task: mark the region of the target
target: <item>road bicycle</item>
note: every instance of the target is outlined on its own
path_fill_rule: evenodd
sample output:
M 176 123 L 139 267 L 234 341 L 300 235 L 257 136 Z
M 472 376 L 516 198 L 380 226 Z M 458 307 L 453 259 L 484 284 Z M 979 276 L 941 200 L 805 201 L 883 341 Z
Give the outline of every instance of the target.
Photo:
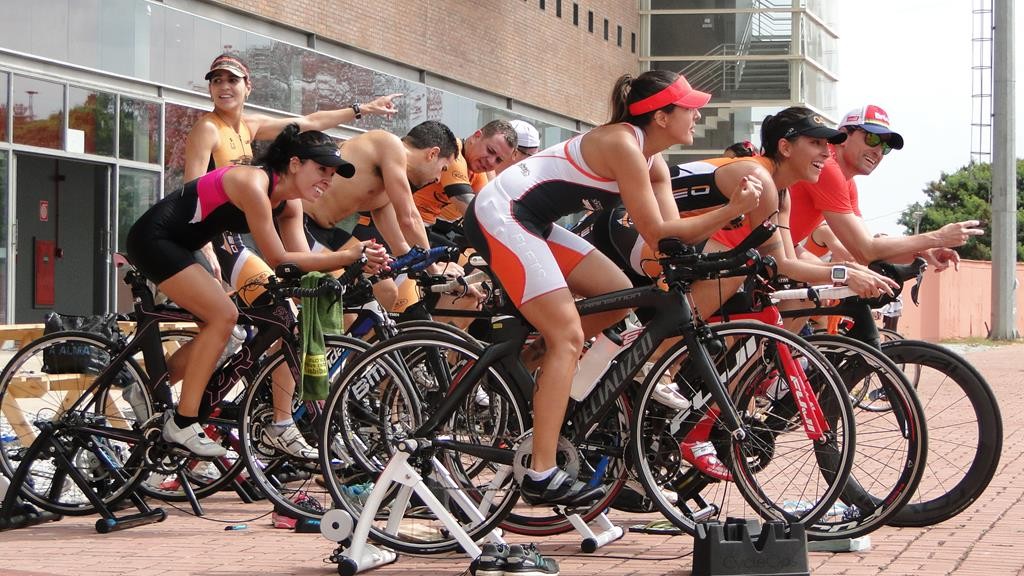
M 99 512 L 97 530 L 104 532 L 162 518 L 162 511 L 150 509 L 136 491 L 141 480 L 151 474 L 177 477 L 194 509 L 201 510 L 184 469 L 194 455 L 162 439 L 163 419 L 171 413 L 173 400 L 159 327 L 160 322 L 194 322 L 196 318 L 181 308 L 155 304 L 152 291 L 142 275 L 130 268 L 124 276 L 133 294 L 137 330 L 130 336 L 111 341 L 86 332 L 59 332 L 42 337 L 23 347 L 0 373 L 0 401 L 5 419 L 20 432 L 12 441 L 5 436 L 0 447 L 0 466 L 13 485 L 7 497 L 20 496 L 41 508 L 58 514 L 81 515 Z M 332 280 L 313 290 L 298 287 L 300 271 L 292 265 L 281 265 L 267 283 L 271 304 L 239 310 L 239 323 L 252 328 L 255 334 L 213 374 L 201 400 L 200 417 L 209 418 L 222 399 L 267 378 L 273 369 L 286 363 L 293 377 L 299 382 L 298 346 L 295 317 L 288 298 L 306 295 L 338 295 L 341 284 Z M 118 518 L 112 510 L 127 497 L 139 508 L 140 514 Z M 14 400 L 25 397 L 26 387 L 33 387 L 29 407 L 16 411 Z M 53 359 L 72 354 L 78 365 L 54 367 Z M 278 350 L 270 352 L 275 343 L 282 342 Z M 220 437 L 226 445 L 228 435 Z
M 881 351 L 904 371 L 915 390 L 925 411 L 928 434 L 928 449 L 926 469 L 916 492 L 889 523 L 896 526 L 921 527 L 933 525 L 954 517 L 963 511 L 983 493 L 998 468 L 1003 440 L 1002 420 L 996 397 L 982 375 L 963 357 L 938 344 L 901 338 L 880 343 Z M 885 302 L 860 299 L 851 293 L 830 290 L 807 292 L 807 307 L 782 312 L 783 317 L 800 318 L 813 315 L 834 314 L 867 319 L 854 325 L 868 332 L 867 339 L 872 342 L 872 331 L 875 327 L 869 312 Z M 911 290 L 912 301 L 916 302 L 926 263 L 919 258 L 912 266 L 897 266 L 883 263 L 875 266 L 902 285 L 912 279 L 917 280 Z M 825 306 L 820 303 L 839 298 L 838 304 Z M 862 404 L 866 397 L 854 394 L 855 403 Z
M 808 523 L 825 513 L 843 489 L 855 454 L 852 408 L 840 377 L 820 353 L 796 336 L 770 325 L 737 321 L 709 327 L 693 315 L 687 298 L 690 284 L 697 279 L 749 274 L 760 268 L 760 257 L 750 248 L 763 242 L 775 229 L 768 224 L 736 249 L 722 254 L 694 254 L 669 242 L 659 248 L 670 255 L 662 260 L 669 289 L 634 288 L 576 302 L 581 315 L 634 307 L 655 309 L 655 320 L 632 334 L 595 387 L 580 403 L 571 403 L 559 444 L 559 463 L 581 480 L 608 487 L 604 498 L 592 507 L 605 508 L 633 471 L 647 491 L 661 490 L 660 477 L 686 465 L 680 457 L 680 443 L 709 410 L 717 410 L 730 442 L 729 460 L 735 479 L 748 504 L 766 518 Z M 394 446 L 401 439 L 427 438 L 430 449 L 413 459 L 426 479 L 464 524 L 465 531 L 478 540 L 498 525 L 524 532 L 532 528 L 549 533 L 556 529 L 546 517 L 536 527 L 527 507 L 519 506 L 516 478 L 525 472 L 531 451 L 529 400 L 534 381 L 518 358 L 532 330 L 510 305 L 493 324 L 492 345 L 429 332 L 409 332 L 375 345 L 346 370 L 325 405 L 321 436 L 350 439 L 347 447 L 369 472 L 379 471 L 392 452 L 367 448 L 363 428 L 350 426 L 351 398 L 378 398 L 372 447 Z M 385 510 L 379 511 L 370 534 L 377 542 L 414 554 L 452 550 L 456 543 L 436 515 L 411 496 L 410 488 L 395 489 Z M 684 412 L 662 405 L 651 397 L 654 388 L 666 375 L 684 374 L 701 391 Z M 680 514 L 682 525 L 692 532 L 699 522 L 727 515 L 730 512 L 681 498 L 670 505 L 686 512 Z M 332 497 L 356 518 L 362 512 L 362 502 L 348 497 L 332 477 L 327 478 Z M 440 405 L 420 406 L 418 387 L 448 391 Z M 765 385 L 766 368 L 785 374 L 786 394 Z M 653 357 L 659 342 L 680 335 L 682 339 L 656 361 Z M 800 497 L 813 504 L 798 510 L 787 509 L 785 502 Z M 483 388 L 489 400 L 485 407 L 476 402 L 476 388 Z M 653 361 L 640 385 L 633 379 Z M 333 456 L 325 450 L 321 454 L 321 466 Z M 564 518 L 575 510 L 557 512 Z

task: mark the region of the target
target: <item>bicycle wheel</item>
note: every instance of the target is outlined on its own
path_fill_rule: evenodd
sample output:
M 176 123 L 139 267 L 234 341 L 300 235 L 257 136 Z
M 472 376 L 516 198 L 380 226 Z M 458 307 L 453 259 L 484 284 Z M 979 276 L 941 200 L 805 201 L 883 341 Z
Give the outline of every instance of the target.
M 806 529 L 808 537 L 814 539 L 854 538 L 866 534 L 883 525 L 911 498 L 924 472 L 927 452 L 927 437 L 924 411 L 912 387 L 898 367 L 879 350 L 843 336 L 815 335 L 807 338 L 837 369 L 851 395 L 862 399 L 854 405 L 857 440 L 857 451 L 849 481 L 838 502 L 822 517 Z
M 894 330 L 886 328 L 879 328 L 878 330 L 880 338 L 880 342 L 885 343 L 904 339 L 904 336 Z
M 74 482 L 66 470 L 57 465 L 56 457 L 48 450 L 35 450 L 41 423 L 55 424 L 55 438 L 63 447 L 74 468 L 84 476 L 90 490 L 109 506 L 132 492 L 143 472 L 143 426 L 153 412 L 147 377 L 135 361 L 130 358 L 120 365 L 110 384 L 89 390 L 95 378 L 106 370 L 118 346 L 91 333 L 70 331 L 50 334 L 28 344 L 15 355 L 0 374 L 0 472 L 12 479 L 19 466 L 27 466 L 27 476 L 21 487 L 22 496 L 28 501 L 54 513 L 69 515 L 86 515 L 95 511 L 82 486 Z
M 896 364 L 904 373 L 911 385 L 916 389 L 920 381 L 922 372 L 922 366 L 914 364 Z M 904 336 L 893 330 L 884 328 L 879 328 L 880 344 L 885 344 L 905 339 Z
M 698 522 L 756 515 L 765 519 L 808 524 L 825 514 L 839 496 L 854 461 L 854 421 L 848 395 L 838 374 L 828 361 L 804 340 L 774 326 L 750 322 L 730 322 L 710 328 L 719 344 L 710 357 L 721 378 L 729 378 L 731 393 L 748 438 L 735 443 L 719 420 L 689 361 L 686 343 L 680 342 L 663 355 L 648 373 L 634 408 L 630 457 L 647 495 L 670 521 L 692 535 Z M 787 382 L 798 375 L 780 378 L 787 373 L 781 357 L 787 351 L 803 371 L 824 417 L 815 440 L 805 427 Z M 713 449 L 736 483 L 707 476 L 682 456 L 684 443 L 691 453 Z M 652 396 L 657 383 L 671 379 L 692 402 L 692 408 L 680 412 L 657 402 Z
M 281 452 L 263 442 L 264 431 L 274 420 L 274 371 L 287 372 L 289 368 L 283 349 L 264 359 L 252 385 L 246 385 L 243 399 L 240 404 L 240 420 L 239 424 L 241 452 L 249 477 L 274 505 L 275 510 L 296 518 L 318 519 L 322 515 L 329 496 L 321 472 L 321 468 L 316 460 L 302 460 Z M 324 336 L 330 381 L 335 382 L 345 366 L 368 347 L 363 341 L 346 336 Z M 299 400 L 295 396 L 292 403 L 293 420 L 307 442 L 314 447 L 318 447 L 317 424 L 321 416 L 322 400 Z M 331 466 L 336 467 L 343 463 L 332 461 Z
M 359 463 L 366 478 L 376 482 L 391 458 L 396 440 L 410 435 L 423 420 L 419 404 L 421 394 L 442 398 L 471 373 L 484 350 L 477 344 L 445 333 L 409 332 L 372 346 L 342 377 L 326 401 L 321 438 L 344 438 L 354 460 Z M 490 366 L 474 383 L 461 385 L 462 399 L 451 417 L 431 433 L 430 441 L 445 439 L 464 444 L 465 450 L 441 444 L 408 460 L 417 469 L 425 485 L 440 499 L 471 538 L 478 539 L 489 533 L 511 510 L 519 497 L 511 476 L 512 449 L 528 428 L 529 418 L 520 395 L 496 366 Z M 407 489 L 393 484 L 370 529 L 370 537 L 379 543 L 406 553 L 438 553 L 455 549 L 459 545 L 435 513 Z M 353 492 L 351 476 L 336 472 L 325 477 L 332 497 L 355 518 L 361 516 L 369 491 Z M 321 466 L 325 468 L 336 455 L 328 450 L 321 450 Z M 478 401 L 476 390 L 481 389 L 486 401 Z
M 984 378 L 964 358 L 941 346 L 922 341 L 901 340 L 882 344 L 883 353 L 906 371 L 920 370 L 916 391 L 924 408 L 929 438 L 926 470 L 916 492 L 904 507 L 890 521 L 890 526 L 921 527 L 937 524 L 955 516 L 967 508 L 986 488 L 997 470 L 1001 453 L 1003 437 L 1001 414 L 994 394 Z
M 201 499 L 227 488 L 244 468 L 244 461 L 241 457 L 237 430 L 238 406 L 241 401 L 241 386 L 228 392 L 227 399 L 221 402 L 204 426 L 204 431 L 210 438 L 223 444 L 228 451 L 226 455 L 215 460 L 189 459 L 182 467 L 183 476 L 189 484 L 197 498 Z M 139 485 L 139 490 L 146 495 L 162 500 L 173 502 L 187 502 L 188 498 L 181 485 L 182 476 L 176 473 L 169 474 L 153 471 Z M 162 330 L 160 334 L 164 354 L 168 357 L 194 338 L 197 330 L 186 329 Z M 171 387 L 172 395 L 176 402 L 180 392 L 180 383 Z M 137 357 L 141 362 L 141 353 Z

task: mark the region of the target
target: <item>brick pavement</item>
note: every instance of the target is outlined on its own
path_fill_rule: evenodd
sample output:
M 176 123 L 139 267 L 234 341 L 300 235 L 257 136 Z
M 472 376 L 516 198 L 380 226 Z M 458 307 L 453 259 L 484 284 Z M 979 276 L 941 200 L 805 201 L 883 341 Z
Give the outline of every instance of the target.
M 169 508 L 170 516 L 165 522 L 102 536 L 93 531 L 94 517 L 74 518 L 0 534 L 0 576 L 153 575 L 186 576 L 205 574 L 224 576 L 337 574 L 334 566 L 324 562 L 334 545 L 316 534 L 297 534 L 269 527 L 269 517 L 253 519 L 267 511 L 266 503 L 244 505 L 225 493 L 204 501 L 208 517 L 248 523 L 246 531 L 223 531 L 223 524 L 197 518 Z M 1004 447 L 999 472 L 982 498 L 958 517 L 929 529 L 884 528 L 872 534 L 872 549 L 857 553 L 810 553 L 812 573 L 822 575 L 907 574 L 917 576 L 940 574 L 1000 576 L 1024 573 L 1024 513 L 1024 394 L 1024 370 L 1019 363 L 1024 344 L 971 350 L 966 357 L 985 374 L 999 399 L 1004 421 Z M 566 534 L 541 541 L 543 551 L 559 560 L 563 576 L 663 574 L 681 576 L 691 573 L 692 540 L 688 537 L 629 534 L 593 555 L 579 554 L 577 542 Z M 460 575 L 469 566 L 465 557 L 450 556 L 425 558 L 401 557 L 397 563 L 370 572 L 382 576 L 432 574 Z M 621 526 L 642 523 L 655 517 L 615 513 L 612 519 Z

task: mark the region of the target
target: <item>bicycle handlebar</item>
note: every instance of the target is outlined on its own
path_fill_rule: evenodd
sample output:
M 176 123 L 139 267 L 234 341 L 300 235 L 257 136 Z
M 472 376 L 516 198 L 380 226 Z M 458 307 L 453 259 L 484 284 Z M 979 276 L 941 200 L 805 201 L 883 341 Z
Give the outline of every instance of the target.
M 818 301 L 822 299 L 842 299 L 857 295 L 849 286 L 839 286 L 823 285 L 821 286 L 813 286 L 802 288 L 779 290 L 770 293 L 769 295 L 773 301 L 804 300 Z
M 271 290 L 285 297 L 320 297 L 340 293 L 343 285 L 336 278 L 328 277 L 323 279 L 317 287 L 313 288 L 305 288 L 293 286 L 281 286 L 271 287 Z
M 386 278 L 393 277 L 403 274 L 410 274 L 421 272 L 431 265 L 437 262 L 450 262 L 456 260 L 461 252 L 458 248 L 446 246 L 439 246 L 427 249 L 415 246 L 408 253 L 397 258 L 392 262 L 388 270 L 380 273 L 371 278 L 371 282 Z
M 893 296 L 884 295 L 873 298 L 859 298 L 855 292 L 849 286 L 831 286 L 827 285 L 802 288 L 779 290 L 767 294 L 773 301 L 796 300 L 809 300 L 819 304 L 821 300 L 841 300 L 849 298 L 857 298 L 859 303 L 868 304 L 875 309 L 895 299 L 901 293 L 904 283 L 911 279 L 916 278 L 918 282 L 911 288 L 911 295 L 913 302 L 917 306 L 919 289 L 927 263 L 923 258 L 919 257 L 909 264 L 897 264 L 881 261 L 874 262 L 869 265 L 870 269 L 897 282 L 899 286 L 894 292 Z
M 778 227 L 767 220 L 756 228 L 734 248 L 726 251 L 710 253 L 695 253 L 691 247 L 684 244 L 676 238 L 668 238 L 660 240 L 658 250 L 667 255 L 659 259 L 662 269 L 678 277 L 689 280 L 745 276 L 759 271 L 764 260 L 755 249 L 771 237 Z
M 430 291 L 436 293 L 441 293 L 452 292 L 458 290 L 465 291 L 470 285 L 487 280 L 489 276 L 481 270 L 477 270 L 466 276 L 453 278 L 439 277 L 432 277 L 425 280 Z M 435 281 L 446 280 L 442 283 L 432 283 Z

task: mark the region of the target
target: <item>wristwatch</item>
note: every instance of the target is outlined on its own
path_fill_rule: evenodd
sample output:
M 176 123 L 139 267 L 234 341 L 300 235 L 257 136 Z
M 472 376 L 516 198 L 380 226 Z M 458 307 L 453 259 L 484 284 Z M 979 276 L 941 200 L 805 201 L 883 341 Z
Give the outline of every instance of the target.
M 363 117 L 362 116 L 359 103 L 353 103 L 351 106 L 354 112 L 354 118 L 356 119 L 360 119 Z
M 836 265 L 831 267 L 831 280 L 835 286 L 845 285 L 848 277 L 848 270 L 846 266 L 842 265 Z

